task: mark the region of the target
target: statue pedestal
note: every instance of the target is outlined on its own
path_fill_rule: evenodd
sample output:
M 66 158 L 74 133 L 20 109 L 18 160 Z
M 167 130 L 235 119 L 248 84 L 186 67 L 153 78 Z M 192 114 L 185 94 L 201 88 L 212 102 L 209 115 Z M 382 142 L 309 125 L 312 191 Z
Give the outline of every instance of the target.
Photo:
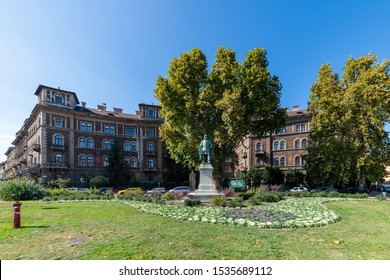
M 201 164 L 199 168 L 200 173 L 200 177 L 198 189 L 194 192 L 193 193 L 189 193 L 188 196 L 191 199 L 196 199 L 201 201 L 202 202 L 209 202 L 213 196 L 223 196 L 224 194 L 217 191 L 213 181 L 212 172 L 213 172 L 213 168 L 211 164 L 205 163 L 207 164 Z

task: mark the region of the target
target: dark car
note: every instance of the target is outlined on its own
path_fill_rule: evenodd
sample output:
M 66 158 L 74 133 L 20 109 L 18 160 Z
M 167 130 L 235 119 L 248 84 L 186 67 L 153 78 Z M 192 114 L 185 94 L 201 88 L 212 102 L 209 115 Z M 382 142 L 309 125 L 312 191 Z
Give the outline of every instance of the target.
M 365 193 L 369 194 L 369 189 L 364 187 L 348 187 L 340 189 L 339 188 L 338 192 L 341 193 L 358 194 L 356 193 Z
M 100 188 L 99 191 L 102 193 L 110 193 L 108 192 L 116 193 L 117 191 L 112 187 L 102 187 L 104 188 Z

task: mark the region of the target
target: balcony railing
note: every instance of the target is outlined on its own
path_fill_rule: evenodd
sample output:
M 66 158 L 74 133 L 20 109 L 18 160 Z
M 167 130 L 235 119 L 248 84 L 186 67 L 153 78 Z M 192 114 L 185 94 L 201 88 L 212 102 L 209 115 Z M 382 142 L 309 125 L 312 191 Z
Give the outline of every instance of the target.
M 65 150 L 66 148 L 67 147 L 63 144 L 51 144 L 50 149 L 55 150 Z
M 48 162 L 42 167 L 46 168 L 55 169 L 67 169 L 71 166 L 67 163 L 60 163 L 52 162 Z
M 256 149 L 255 151 L 255 155 L 265 155 L 266 154 L 264 150 L 262 149 Z

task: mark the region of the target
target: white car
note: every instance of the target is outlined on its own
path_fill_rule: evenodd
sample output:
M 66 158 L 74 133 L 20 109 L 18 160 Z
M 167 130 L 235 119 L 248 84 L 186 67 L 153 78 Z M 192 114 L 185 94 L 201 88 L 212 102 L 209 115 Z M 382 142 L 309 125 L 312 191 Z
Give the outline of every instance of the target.
M 290 190 L 292 192 L 308 192 L 308 189 L 305 187 L 295 187 Z
M 187 186 L 179 186 L 175 188 L 170 190 L 169 192 L 189 192 L 190 190 L 191 189 Z
M 155 188 L 151 190 L 149 190 L 148 189 L 147 194 L 163 194 L 167 191 L 163 188 Z

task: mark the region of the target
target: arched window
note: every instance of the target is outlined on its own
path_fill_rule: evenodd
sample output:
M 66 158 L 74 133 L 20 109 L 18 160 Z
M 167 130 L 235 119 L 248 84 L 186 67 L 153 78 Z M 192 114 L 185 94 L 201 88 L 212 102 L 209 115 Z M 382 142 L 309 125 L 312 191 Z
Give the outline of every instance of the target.
M 94 166 L 94 161 L 93 156 L 88 156 L 87 159 L 87 166 Z
M 114 145 L 114 141 L 110 141 L 110 150 Z
M 109 150 L 110 148 L 110 144 L 108 140 L 104 140 L 103 143 L 103 149 L 105 150 Z
M 279 166 L 279 159 L 280 158 L 276 157 L 274 159 L 274 164 L 275 166 Z
M 154 152 L 154 144 L 152 143 L 148 143 L 147 148 L 147 152 Z
M 108 156 L 104 156 L 103 159 L 103 167 L 107 167 L 109 164 L 109 157 Z
M 296 156 L 294 160 L 295 160 L 295 166 L 300 166 L 301 164 L 301 160 L 300 156 Z
M 137 166 L 137 159 L 133 157 L 130 159 L 130 167 L 136 168 Z
M 153 168 L 154 166 L 154 160 L 153 159 L 149 159 L 147 163 L 148 163 L 148 168 Z
M 131 163 L 130 158 L 131 157 L 125 157 L 124 161 L 125 167 L 130 167 L 130 161 Z
M 80 138 L 79 141 L 79 147 L 81 148 L 85 148 L 86 146 L 86 139 L 84 138 Z
M 279 149 L 279 142 L 278 141 L 274 141 L 273 147 L 273 151 L 274 149 L 275 151 Z
M 285 145 L 285 141 L 283 140 L 281 141 L 280 142 L 280 149 L 283 150 L 286 148 Z
M 148 110 L 148 117 L 153 118 L 155 117 L 155 114 L 154 109 L 150 108 Z
M 307 147 L 307 139 L 302 139 L 301 145 L 302 149 L 306 149 Z
M 257 157 L 256 160 L 256 164 L 260 165 L 264 164 L 264 161 L 259 157 Z
M 130 142 L 126 141 L 124 144 L 124 151 L 130 151 L 131 150 L 131 146 Z
M 59 134 L 56 134 L 54 137 L 54 144 L 57 145 L 63 145 L 63 136 Z
M 63 162 L 63 155 L 61 154 L 56 154 L 54 158 L 55 163 L 60 164 L 64 163 Z
M 262 142 L 257 142 L 256 145 L 256 151 L 262 151 L 263 149 L 263 147 Z
M 300 147 L 300 140 L 298 139 L 297 138 L 294 142 L 294 147 L 295 149 L 299 149 Z
M 130 148 L 131 152 L 136 152 L 136 142 L 131 142 L 131 150 Z
M 283 167 L 285 166 L 285 157 L 280 157 L 280 166 Z
M 94 147 L 94 143 L 93 139 L 87 139 L 87 148 L 92 149 Z
M 87 157 L 84 155 L 80 155 L 79 160 L 79 165 L 82 166 L 87 166 Z

